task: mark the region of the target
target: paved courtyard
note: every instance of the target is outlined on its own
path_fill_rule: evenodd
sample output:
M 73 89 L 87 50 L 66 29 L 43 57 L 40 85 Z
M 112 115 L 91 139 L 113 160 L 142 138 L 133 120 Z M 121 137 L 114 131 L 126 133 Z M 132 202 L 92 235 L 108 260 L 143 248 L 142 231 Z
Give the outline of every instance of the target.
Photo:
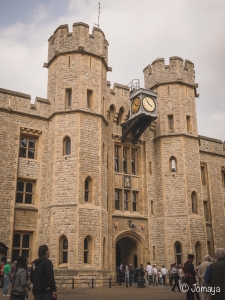
M 138 288 L 135 286 L 126 288 L 125 286 L 112 286 L 112 288 L 106 287 L 98 287 L 93 289 L 89 287 L 87 288 L 75 288 L 74 290 L 70 288 L 58 288 L 58 300 L 84 300 L 82 299 L 89 300 L 93 299 L 100 300 L 147 300 L 151 299 L 154 300 L 186 300 L 185 294 L 177 292 L 172 292 L 170 288 L 165 289 L 165 287 L 154 287 Z M 1 288 L 0 300 L 4 299 L 8 299 L 10 297 L 3 297 Z M 29 294 L 29 299 L 32 300 L 33 298 L 31 292 Z

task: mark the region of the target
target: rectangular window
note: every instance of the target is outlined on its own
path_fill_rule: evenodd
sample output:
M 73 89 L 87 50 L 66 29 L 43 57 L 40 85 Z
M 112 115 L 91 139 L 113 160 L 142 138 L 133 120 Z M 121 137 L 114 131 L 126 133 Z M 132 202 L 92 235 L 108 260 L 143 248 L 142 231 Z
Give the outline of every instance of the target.
M 154 215 L 154 203 L 155 202 L 151 201 L 151 215 L 155 216 Z
M 132 207 L 133 211 L 137 211 L 137 193 L 133 192 L 132 193 Z
M 70 67 L 70 55 L 68 58 L 68 67 Z
M 186 119 L 187 131 L 188 132 L 190 133 L 191 131 L 191 117 L 190 116 L 186 116 Z
M 202 185 L 205 186 L 206 186 L 206 166 L 205 165 L 201 165 L 201 177 Z
M 24 136 L 23 135 L 20 139 L 20 146 L 19 157 L 27 158 L 31 159 L 35 159 L 36 153 L 36 142 L 37 140 L 35 138 Z
M 174 130 L 173 115 L 169 115 L 168 118 L 168 127 L 169 131 L 173 131 Z
M 72 103 L 72 89 L 66 89 L 66 107 L 71 107 Z
M 155 246 L 153 246 L 153 258 L 154 262 L 156 259 L 156 255 Z
M 152 174 L 152 162 L 149 162 L 149 172 L 151 176 Z
M 31 181 L 26 181 L 18 179 L 17 186 L 16 199 L 16 203 L 31 204 L 33 204 L 34 192 L 34 187 L 35 183 Z
M 131 149 L 131 163 L 132 175 L 137 175 L 137 150 L 135 149 Z
M 120 210 L 121 209 L 120 204 L 121 200 L 120 202 L 121 196 L 121 191 L 119 190 L 115 190 L 115 208 L 116 210 Z
M 127 148 L 123 148 L 123 171 L 126 175 L 128 173 L 127 166 L 128 154 L 127 156 L 128 150 Z
M 92 108 L 92 104 L 93 92 L 92 90 L 87 90 L 87 108 Z
M 129 200 L 129 192 L 125 191 L 124 194 L 124 211 L 127 210 L 129 210 L 129 204 L 128 206 Z
M 116 146 L 115 147 L 115 170 L 116 172 L 120 172 L 120 147 Z

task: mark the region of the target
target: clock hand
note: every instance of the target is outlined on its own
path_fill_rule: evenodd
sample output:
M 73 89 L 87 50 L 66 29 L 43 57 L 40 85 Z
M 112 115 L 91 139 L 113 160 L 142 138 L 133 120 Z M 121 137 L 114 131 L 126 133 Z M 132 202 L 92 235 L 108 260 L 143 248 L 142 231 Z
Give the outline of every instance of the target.
M 152 106 L 148 101 L 147 99 L 148 104 L 152 107 Z

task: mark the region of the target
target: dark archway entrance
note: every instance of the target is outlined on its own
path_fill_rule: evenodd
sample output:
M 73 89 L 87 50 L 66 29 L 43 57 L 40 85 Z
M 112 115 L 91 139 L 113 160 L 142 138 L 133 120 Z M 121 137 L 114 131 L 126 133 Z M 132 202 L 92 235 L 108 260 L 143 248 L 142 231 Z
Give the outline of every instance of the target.
M 124 238 L 119 239 L 116 245 L 116 265 L 119 266 L 121 262 L 130 263 L 128 264 L 132 263 L 135 267 L 138 266 L 137 246 L 137 245 L 131 238 L 127 237 L 122 237 Z

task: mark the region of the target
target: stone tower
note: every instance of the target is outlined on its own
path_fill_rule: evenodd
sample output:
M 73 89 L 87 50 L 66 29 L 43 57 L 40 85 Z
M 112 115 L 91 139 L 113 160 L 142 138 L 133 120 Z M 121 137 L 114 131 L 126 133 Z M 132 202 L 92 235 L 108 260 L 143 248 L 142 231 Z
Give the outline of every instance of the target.
M 167 253 L 164 254 L 168 261 L 174 261 L 183 262 L 185 258 L 183 254 L 189 252 L 196 253 L 197 261 L 202 261 L 202 250 L 213 254 L 213 250 L 212 246 L 207 249 L 209 242 L 213 245 L 212 232 L 207 238 L 205 234 L 206 228 L 206 221 L 204 217 L 204 211 L 202 199 L 202 194 L 201 175 L 198 171 L 200 166 L 199 147 L 196 112 L 195 97 L 197 97 L 196 90 L 194 66 L 193 63 L 187 60 L 183 64 L 183 60 L 179 57 L 170 57 L 170 65 L 165 65 L 164 59 L 157 59 L 149 66 L 144 69 L 145 87 L 158 92 L 158 112 L 159 116 L 157 129 L 155 133 L 155 148 L 157 169 L 156 180 L 158 199 L 156 208 L 158 220 L 163 221 L 162 233 L 163 237 L 162 249 L 167 249 Z M 210 212 L 210 202 L 206 209 Z
M 62 239 L 67 238 L 69 250 L 68 269 L 78 269 L 83 268 L 83 255 L 85 249 L 91 253 L 91 248 L 95 249 L 86 261 L 86 268 L 91 265 L 97 270 L 101 268 L 102 249 L 100 240 L 107 239 L 106 191 L 107 181 L 105 174 L 106 164 L 101 162 L 101 158 L 105 155 L 106 147 L 106 122 L 104 118 L 105 105 L 104 101 L 107 87 L 106 76 L 108 69 L 107 63 L 108 55 L 108 44 L 103 32 L 97 28 L 93 28 L 93 32 L 89 35 L 89 25 L 82 23 L 74 23 L 72 33 L 68 33 L 68 25 L 60 25 L 49 39 L 48 62 L 44 64 L 48 69 L 48 98 L 50 102 L 52 117 L 49 123 L 48 143 L 49 147 L 49 159 L 47 175 L 45 184 L 48 191 L 46 196 L 42 203 L 42 224 L 46 224 L 46 218 L 51 225 L 43 228 L 41 241 L 50 243 L 53 250 L 51 257 L 55 264 L 63 267 L 63 259 L 60 255 Z

